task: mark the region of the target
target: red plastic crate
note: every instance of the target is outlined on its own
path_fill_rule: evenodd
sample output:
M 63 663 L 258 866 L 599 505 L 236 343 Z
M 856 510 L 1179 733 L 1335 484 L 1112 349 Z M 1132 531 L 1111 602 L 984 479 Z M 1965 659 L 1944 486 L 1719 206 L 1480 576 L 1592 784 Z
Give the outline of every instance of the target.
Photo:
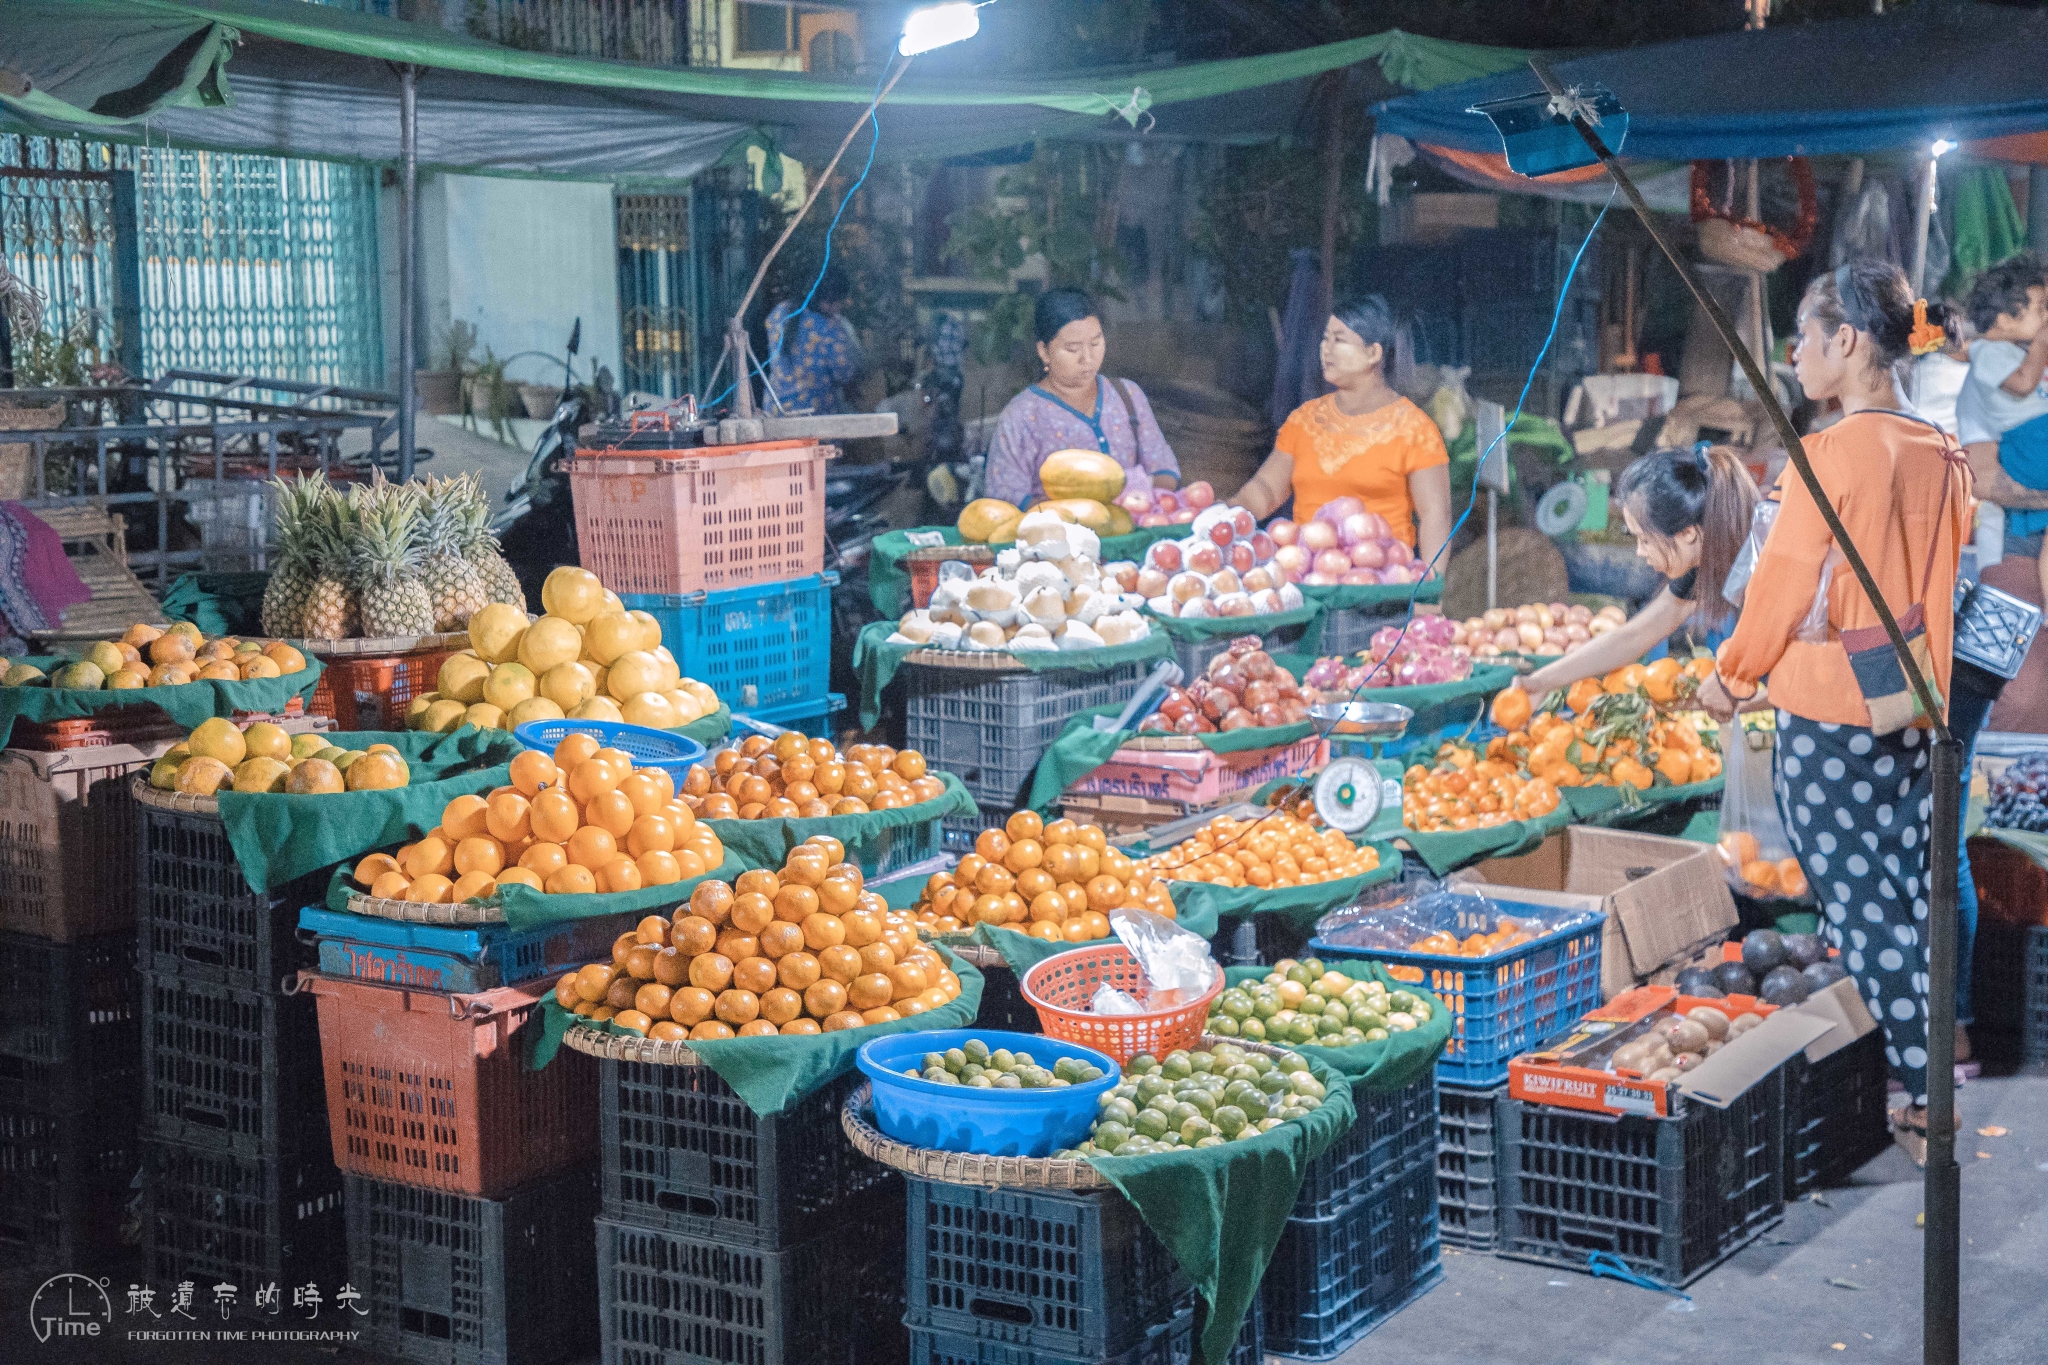
M 317 683 L 310 708 L 315 715 L 334 717 L 337 729 L 344 731 L 404 729 L 404 708 L 414 698 L 435 689 L 441 667 L 454 650 L 426 650 L 395 656 L 322 658 L 324 672 Z
M 825 465 L 837 449 L 801 440 L 702 448 L 670 452 L 580 450 L 570 469 L 581 563 L 616 593 L 680 594 L 727 589 L 818 574 L 823 569 Z
M 544 1070 L 527 1070 L 522 1028 L 540 1028 L 540 1003 L 553 989 L 553 981 L 535 981 L 465 996 L 415 991 L 304 972 L 300 988 L 316 994 L 335 1163 L 345 1174 L 490 1198 L 595 1157 L 598 1145 L 596 1070 L 590 1059 L 565 1053 Z

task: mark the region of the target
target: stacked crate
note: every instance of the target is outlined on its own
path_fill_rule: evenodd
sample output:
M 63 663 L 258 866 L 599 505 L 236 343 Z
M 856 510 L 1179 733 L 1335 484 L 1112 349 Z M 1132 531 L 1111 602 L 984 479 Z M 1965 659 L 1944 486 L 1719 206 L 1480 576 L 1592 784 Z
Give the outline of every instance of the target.
M 127 783 L 170 743 L 108 744 L 101 735 L 67 748 L 28 749 L 42 741 L 17 724 L 13 747 L 0 752 L 0 1251 L 33 1269 L 87 1271 L 117 1254 L 124 1209 L 137 1167 L 140 987 L 136 972 L 135 883 L 108 851 L 132 846 L 137 812 Z

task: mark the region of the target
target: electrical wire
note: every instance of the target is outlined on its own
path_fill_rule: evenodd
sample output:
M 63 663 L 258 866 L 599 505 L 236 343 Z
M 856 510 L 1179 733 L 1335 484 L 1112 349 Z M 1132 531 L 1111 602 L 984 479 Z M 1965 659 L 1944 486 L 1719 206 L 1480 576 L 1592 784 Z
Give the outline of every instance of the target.
M 1573 257 L 1556 302 L 1548 332 L 1526 378 L 1512 416 L 1476 460 L 1473 490 L 1467 505 L 1433 555 L 1422 578 L 1417 579 L 1410 594 L 1405 617 L 1387 655 L 1373 664 L 1342 704 L 1348 705 L 1393 658 L 1415 617 L 1415 607 L 1422 586 L 1435 572 L 1436 566 L 1476 507 L 1480 487 L 1477 475 L 1498 445 L 1505 441 L 1522 414 L 1533 383 L 1554 342 L 1561 320 L 1562 312 L 1583 257 L 1613 203 L 1618 187 L 1607 198 Z M 1217 845 L 1208 856 L 1238 843 L 1267 819 L 1285 808 L 1280 804 L 1253 820 L 1227 842 Z M 1318 750 L 1339 722 L 1333 720 L 1315 736 Z M 1155 870 L 1168 873 L 1192 862 L 1193 858 Z M 1300 777 L 1306 782 L 1307 773 L 1296 773 Z

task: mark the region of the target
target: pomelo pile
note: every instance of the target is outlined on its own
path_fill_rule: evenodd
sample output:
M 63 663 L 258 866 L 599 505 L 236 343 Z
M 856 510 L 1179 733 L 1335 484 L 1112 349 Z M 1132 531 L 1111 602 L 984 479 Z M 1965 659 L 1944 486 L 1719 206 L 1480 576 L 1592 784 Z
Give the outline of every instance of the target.
M 542 599 L 546 614 L 532 621 L 516 607 L 498 602 L 484 607 L 468 619 L 469 647 L 450 656 L 439 671 L 436 690 L 413 699 L 405 715 L 409 729 L 445 733 L 466 724 L 508 730 L 529 721 L 571 719 L 629 723 L 662 729 L 679 728 L 715 711 L 720 703 L 709 685 L 683 677 L 674 656 L 663 646 L 659 622 L 646 611 L 630 611 L 588 570 L 566 565 L 554 570 L 543 584 Z
M 959 933 L 983 923 L 1008 927 L 1049 942 L 1081 943 L 1110 937 L 1109 912 L 1124 908 L 1141 908 L 1174 919 L 1177 913 L 1164 883 L 1119 850 L 1110 847 L 1102 828 L 1062 819 L 1047 824 L 1032 810 L 1013 812 L 1003 828 L 981 831 L 973 852 L 964 856 L 953 871 L 931 876 L 914 910 L 919 927 L 931 934 Z
M 944 795 L 944 783 L 929 773 L 921 752 L 866 744 L 853 745 L 843 755 L 830 741 L 787 731 L 772 740 L 754 735 L 688 770 L 682 788 L 683 802 L 704 819 L 810 818 L 861 814 L 922 803 Z
M 438 904 L 489 899 L 505 884 L 518 883 L 551 894 L 617 893 L 668 885 L 704 875 L 724 863 L 725 850 L 717 835 L 676 797 L 672 780 L 664 770 L 635 767 L 630 756 L 581 733 L 566 736 L 550 755 L 538 750 L 523 751 L 511 763 L 512 784 L 483 795 L 460 795 L 446 804 L 439 824 L 419 840 L 391 852 L 369 854 L 354 867 L 353 878 L 372 897 Z
M 205 721 L 153 763 L 148 780 L 155 789 L 209 797 L 224 789 L 246 794 L 314 795 L 402 788 L 409 785 L 409 766 L 391 744 L 373 744 L 362 750 L 343 749 L 327 733 L 290 734 L 274 723 L 259 721 L 242 727 L 227 719 L 215 718 Z
M 960 995 L 960 981 L 934 950 L 921 944 L 909 915 L 889 909 L 880 895 L 866 890 L 859 868 L 845 862 L 844 845 L 829 836 L 817 836 L 791 850 L 781 870 L 743 872 L 734 883 L 703 881 L 671 918 L 651 914 L 614 943 L 612 959 L 565 974 L 556 985 L 556 1000 L 581 1016 L 607 1022 L 657 1040 L 708 1040 L 743 1036 L 808 1035 L 898 1020 L 940 1007 Z
M 50 676 L 34 666 L 0 658 L 0 687 L 43 687 L 71 691 L 121 690 L 183 685 L 202 680 L 237 681 L 284 676 L 301 672 L 307 667 L 303 653 L 290 644 L 225 637 L 210 640 L 192 623 L 178 622 L 165 627 L 137 623 L 117 640 L 94 642 L 82 658 L 67 663 Z

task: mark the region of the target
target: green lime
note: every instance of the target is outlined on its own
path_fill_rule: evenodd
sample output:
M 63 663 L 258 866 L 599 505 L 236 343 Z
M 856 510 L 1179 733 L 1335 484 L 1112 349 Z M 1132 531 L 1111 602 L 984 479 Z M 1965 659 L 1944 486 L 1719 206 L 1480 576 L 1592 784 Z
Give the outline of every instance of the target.
M 990 1054 L 987 1046 L 981 1039 L 969 1039 L 963 1046 L 962 1051 L 967 1060 L 984 1065 L 988 1063 Z
M 950 1071 L 957 1073 L 963 1072 L 968 1063 L 966 1055 L 963 1049 L 956 1047 L 947 1049 L 943 1055 L 945 1067 Z
M 989 1065 L 1000 1071 L 1009 1072 L 1015 1068 L 1016 1060 L 1013 1054 L 1007 1049 L 997 1049 L 990 1056 Z
M 1123 1067 L 1127 1075 L 1143 1076 L 1157 1069 L 1159 1063 L 1149 1054 L 1141 1053 L 1133 1056 Z
M 1230 1015 L 1216 1015 L 1207 1020 L 1207 1027 L 1211 1033 L 1222 1036 L 1232 1037 L 1241 1036 L 1239 1022 Z
M 1023 1089 L 1022 1081 L 1013 1072 L 1003 1071 L 997 1073 L 993 1084 L 996 1088 Z
M 1132 1136 L 1132 1130 L 1124 1124 L 1115 1122 L 1098 1123 L 1093 1131 L 1092 1138 L 1096 1145 L 1107 1151 L 1113 1152 L 1126 1140 Z
M 1255 1041 L 1264 1041 L 1267 1036 L 1267 1031 L 1263 1022 L 1255 1017 L 1242 1022 L 1239 1027 L 1238 1036 Z
M 1226 1138 L 1233 1138 L 1244 1129 L 1248 1121 L 1248 1116 L 1242 1108 L 1233 1104 L 1227 1104 L 1217 1108 L 1212 1118 L 1215 1129 Z

